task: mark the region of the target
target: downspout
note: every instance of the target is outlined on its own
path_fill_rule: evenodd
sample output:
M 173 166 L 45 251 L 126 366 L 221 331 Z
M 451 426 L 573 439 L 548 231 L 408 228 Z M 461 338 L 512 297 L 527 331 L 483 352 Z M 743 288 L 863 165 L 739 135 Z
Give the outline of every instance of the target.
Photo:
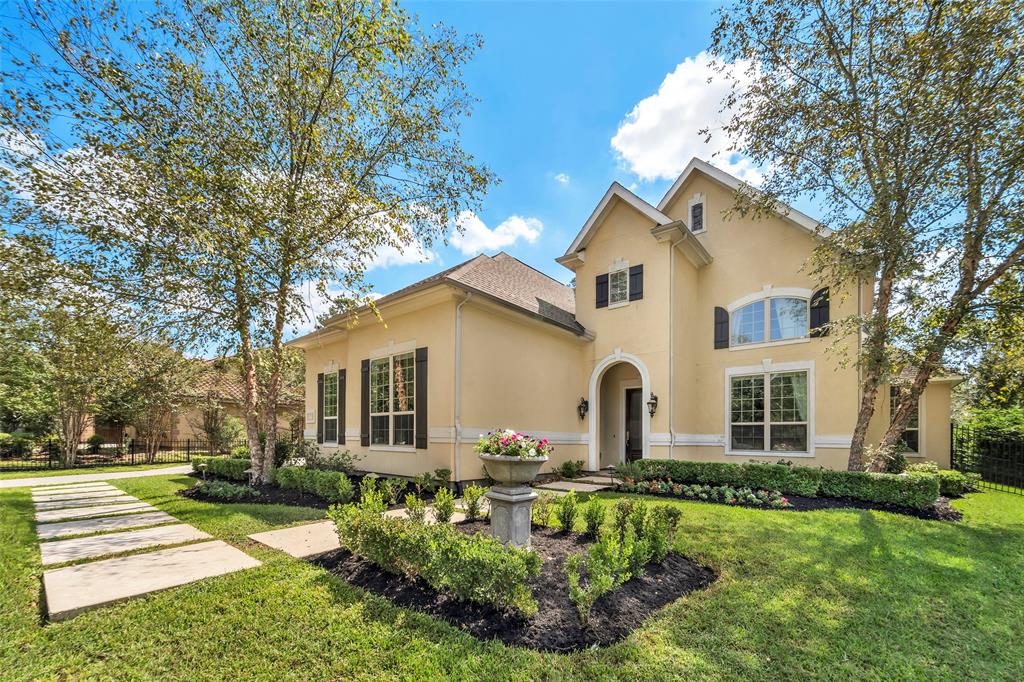
M 456 307 L 454 357 L 454 378 L 453 421 L 455 431 L 452 458 L 452 464 L 453 478 L 457 485 L 461 486 L 461 459 L 460 455 L 461 445 L 461 365 L 462 307 L 472 299 L 472 292 L 466 292 L 466 296 Z

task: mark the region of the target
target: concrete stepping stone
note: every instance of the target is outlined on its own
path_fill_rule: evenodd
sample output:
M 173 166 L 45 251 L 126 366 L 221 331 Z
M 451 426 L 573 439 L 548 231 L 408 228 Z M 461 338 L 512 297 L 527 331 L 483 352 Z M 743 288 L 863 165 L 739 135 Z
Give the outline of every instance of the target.
M 588 483 L 600 485 L 608 485 L 612 486 L 620 484 L 622 480 L 610 475 L 602 475 L 596 474 L 573 479 L 573 481 L 583 483 Z
M 53 488 L 32 488 L 32 495 L 67 494 L 103 490 L 117 490 L 114 486 L 104 483 L 92 483 L 86 484 Z
M 176 524 L 140 530 L 48 542 L 40 545 L 42 564 L 49 565 L 98 557 L 157 546 L 182 543 L 212 538 L 209 534 L 187 524 Z
M 175 521 L 175 518 L 161 511 L 155 511 L 151 513 L 146 513 L 51 523 L 37 525 L 37 535 L 42 540 L 47 540 L 74 535 L 79 535 L 155 525 Z
M 123 472 L 67 475 L 69 476 L 40 477 L 0 480 L 0 489 L 29 487 L 34 488 L 54 488 L 72 484 L 94 483 L 98 481 L 102 481 L 154 476 L 180 475 L 191 473 L 192 469 L 191 464 L 179 465 L 149 469 Z
M 598 484 L 579 482 L 572 479 L 567 481 L 557 481 L 540 485 L 534 487 L 539 490 L 566 491 L 574 490 L 578 492 L 595 492 L 603 490 L 608 490 L 612 486 L 605 484 Z
M 70 493 L 46 494 L 32 495 L 33 502 L 42 502 L 66 500 L 88 499 L 108 497 L 116 496 L 126 494 L 122 491 L 116 488 L 112 488 L 108 490 L 89 491 Z
M 295 558 L 304 558 L 341 548 L 333 521 L 323 521 L 294 527 L 255 533 L 248 536 L 252 540 L 284 552 Z
M 105 498 L 94 498 L 48 501 L 35 503 L 35 507 L 39 511 L 49 510 L 68 509 L 101 505 L 125 503 L 138 501 L 138 498 L 122 493 L 121 495 Z
M 204 579 L 262 565 L 259 561 L 222 541 L 217 540 L 124 557 L 103 560 L 45 571 L 43 575 L 47 612 L 51 621 L 66 620 L 86 610 Z
M 157 511 L 154 506 L 142 502 L 134 503 L 106 505 L 40 511 L 35 514 L 35 521 L 42 523 L 84 518 L 96 516 L 107 516 L 140 513 L 144 511 Z

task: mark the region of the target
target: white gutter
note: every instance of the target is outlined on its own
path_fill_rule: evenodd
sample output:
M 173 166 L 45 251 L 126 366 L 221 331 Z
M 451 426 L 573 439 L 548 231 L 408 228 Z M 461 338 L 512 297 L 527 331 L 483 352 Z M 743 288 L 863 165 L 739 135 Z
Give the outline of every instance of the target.
M 461 459 L 460 455 L 461 437 L 461 355 L 462 345 L 461 341 L 462 323 L 462 308 L 473 296 L 473 292 L 466 292 L 466 298 L 456 306 L 454 357 L 454 380 L 453 421 L 455 430 L 452 462 L 453 480 L 457 483 L 461 481 Z

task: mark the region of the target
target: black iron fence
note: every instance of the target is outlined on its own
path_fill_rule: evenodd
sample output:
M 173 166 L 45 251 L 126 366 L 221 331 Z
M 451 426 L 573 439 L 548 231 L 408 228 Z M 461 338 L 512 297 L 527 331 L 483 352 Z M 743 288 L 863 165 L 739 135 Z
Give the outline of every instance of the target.
M 953 468 L 962 472 L 978 474 L 981 478 L 980 486 L 984 488 L 1024 495 L 1024 438 L 953 425 L 951 429 L 951 456 Z
M 81 468 L 124 465 L 188 463 L 194 455 L 228 454 L 239 443 L 212 445 L 203 439 L 189 439 L 161 441 L 151 448 L 143 440 L 127 439 L 118 443 L 79 443 L 71 462 L 67 461 L 68 457 L 60 443 L 54 440 L 22 447 L 12 451 L 0 452 L 0 471 L 6 471 Z

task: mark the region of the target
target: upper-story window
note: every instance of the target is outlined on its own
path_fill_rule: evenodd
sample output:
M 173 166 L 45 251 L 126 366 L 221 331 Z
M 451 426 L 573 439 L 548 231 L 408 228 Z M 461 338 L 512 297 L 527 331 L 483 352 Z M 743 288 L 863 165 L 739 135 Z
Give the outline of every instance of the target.
M 702 201 L 698 203 L 695 203 L 690 206 L 690 228 L 692 232 L 700 232 L 704 230 L 704 205 Z
M 624 268 L 609 273 L 609 304 L 614 305 L 628 302 L 629 298 L 629 282 L 628 269 Z
M 731 315 L 732 322 L 731 326 L 730 345 L 734 346 L 807 337 L 809 329 L 809 313 L 808 300 L 804 298 L 788 297 L 773 297 L 752 302 L 734 311 Z

